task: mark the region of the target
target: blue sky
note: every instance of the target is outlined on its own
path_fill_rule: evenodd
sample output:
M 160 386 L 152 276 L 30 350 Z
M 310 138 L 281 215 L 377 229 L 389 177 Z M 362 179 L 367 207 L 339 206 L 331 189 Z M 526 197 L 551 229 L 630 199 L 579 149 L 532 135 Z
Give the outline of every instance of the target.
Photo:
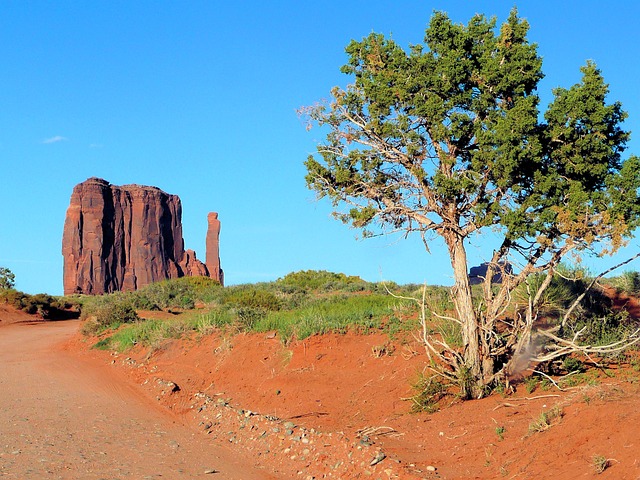
M 327 97 L 333 85 L 345 85 L 350 80 L 338 71 L 345 61 L 344 48 L 352 38 L 359 39 L 373 31 L 393 36 L 403 46 L 421 41 L 432 10 L 445 10 L 456 21 L 465 23 L 476 11 L 505 20 L 514 1 L 236 1 L 92 1 L 0 1 L 0 57 L 4 63 L 0 76 L 0 264 L 15 272 L 17 288 L 32 293 L 62 294 L 61 238 L 66 209 L 74 185 L 96 175 L 118 185 L 133 183 L 153 185 L 182 198 L 184 243 L 205 259 L 206 213 L 216 210 L 222 223 L 221 259 L 228 284 L 273 280 L 300 269 L 323 269 L 357 275 L 372 281 L 387 279 L 402 283 L 451 284 L 451 271 L 445 251 L 437 241 L 428 255 L 418 239 L 383 238 L 357 241 L 357 232 L 331 218 L 329 202 L 315 202 L 313 193 L 305 188 L 303 162 L 321 138 L 320 130 L 306 131 L 295 110 Z M 530 39 L 538 43 L 546 76 L 539 88 L 545 104 L 553 87 L 568 86 L 580 80 L 579 68 L 590 58 L 596 62 L 611 86 L 611 100 L 620 100 L 629 114 L 625 127 L 635 133 L 627 151 L 640 154 L 640 103 L 637 86 L 640 75 L 640 34 L 636 24 L 640 14 L 640 4 L 629 1 L 582 1 L 528 1 L 518 4 L 519 12 L 531 22 Z M 596 271 L 639 251 L 635 239 L 617 258 L 587 263 Z M 486 244 L 481 238 L 470 247 L 471 263 L 478 263 L 486 257 Z

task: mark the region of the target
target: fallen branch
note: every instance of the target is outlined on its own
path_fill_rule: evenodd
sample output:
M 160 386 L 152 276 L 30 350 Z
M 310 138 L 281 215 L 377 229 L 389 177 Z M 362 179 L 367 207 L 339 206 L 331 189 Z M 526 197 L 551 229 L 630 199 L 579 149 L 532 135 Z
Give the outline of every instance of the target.
M 541 375 L 548 379 L 553 385 L 561 391 L 564 391 L 550 376 L 544 373 L 533 369 L 528 369 L 534 373 Z

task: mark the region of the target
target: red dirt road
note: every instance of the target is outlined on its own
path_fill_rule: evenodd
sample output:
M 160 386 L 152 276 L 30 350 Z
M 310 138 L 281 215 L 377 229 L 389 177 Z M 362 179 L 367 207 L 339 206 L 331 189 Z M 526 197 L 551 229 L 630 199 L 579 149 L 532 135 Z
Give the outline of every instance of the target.
M 0 478 L 37 479 L 147 479 L 206 478 L 232 480 L 267 479 L 274 477 L 255 468 L 233 452 L 211 444 L 204 435 L 193 431 L 177 417 L 173 417 L 129 383 L 115 370 L 85 358 L 81 359 L 65 351 L 62 345 L 72 337 L 78 328 L 78 321 L 14 324 L 0 328 Z

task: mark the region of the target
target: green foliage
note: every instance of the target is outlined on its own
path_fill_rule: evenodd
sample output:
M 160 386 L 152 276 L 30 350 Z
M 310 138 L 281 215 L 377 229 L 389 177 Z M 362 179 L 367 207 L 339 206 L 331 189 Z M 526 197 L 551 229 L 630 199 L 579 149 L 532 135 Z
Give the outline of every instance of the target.
M 584 372 L 586 368 L 583 362 L 575 357 L 567 356 L 563 361 L 562 366 L 564 370 L 568 373 L 576 372 L 580 373 Z
M 592 457 L 592 464 L 594 468 L 596 473 L 599 474 L 603 473 L 609 466 L 609 460 L 604 456 L 597 454 Z
M 95 334 L 105 330 L 107 328 L 116 328 L 121 324 L 134 322 L 139 320 L 131 295 L 123 294 L 113 294 L 97 297 L 93 297 L 83 305 L 81 317 L 85 322 L 83 329 L 83 334 Z
M 236 289 L 224 297 L 224 303 L 235 307 L 241 307 L 257 309 L 261 309 L 265 311 L 275 311 L 281 309 L 281 303 L 277 296 L 272 292 L 264 289 L 247 287 L 249 288 Z
M 449 395 L 447 386 L 442 382 L 440 378 L 433 376 L 427 376 L 421 373 L 418 379 L 413 385 L 413 389 L 416 390 L 416 394 L 411 397 L 412 405 L 411 409 L 412 413 L 421 413 L 419 412 L 433 413 L 439 410 L 441 401 Z
M 253 329 L 257 331 L 264 331 L 277 330 L 285 342 L 289 341 L 293 338 L 303 339 L 315 334 L 321 334 L 331 332 L 344 332 L 351 327 L 364 331 L 375 328 L 381 328 L 383 324 L 396 315 L 396 306 L 408 303 L 406 301 L 393 298 L 387 295 L 374 294 L 366 295 L 353 295 L 349 296 L 344 294 L 324 298 L 320 297 L 304 306 L 293 310 L 273 311 L 254 324 Z
M 630 295 L 637 295 L 640 291 L 640 272 L 634 271 L 625 271 L 622 275 L 609 279 L 609 283 L 615 288 L 618 293 L 624 293 Z
M 180 298 L 186 297 L 195 302 L 209 301 L 203 312 L 196 312 L 181 318 L 162 321 L 153 321 L 154 341 L 159 341 L 162 335 L 195 331 L 204 334 L 211 333 L 214 329 L 232 327 L 240 331 L 278 331 L 285 343 L 297 338 L 301 339 L 316 334 L 328 332 L 344 332 L 352 327 L 361 331 L 385 327 L 391 335 L 416 327 L 414 302 L 389 296 L 384 286 L 376 284 L 365 284 L 367 289 L 377 293 L 361 292 L 361 279 L 340 274 L 308 271 L 289 275 L 275 282 L 233 286 L 222 288 L 216 283 L 204 282 L 200 284 L 180 279 L 152 284 L 137 292 L 112 294 L 95 297 L 83 297 L 82 319 L 87 319 L 82 328 L 83 333 L 90 335 L 98 334 L 108 329 L 118 329 L 124 323 L 134 322 L 135 325 L 122 327 L 115 337 L 119 348 L 136 343 L 147 343 L 149 337 L 140 333 L 138 325 L 149 321 L 123 316 L 122 307 L 143 309 L 168 308 L 184 304 Z M 447 288 L 431 287 L 428 293 L 439 301 L 446 297 Z M 400 286 L 393 284 L 394 291 L 407 295 L 415 294 L 416 285 Z M 101 346 L 112 345 L 111 341 L 104 341 Z M 321 290 L 311 289 L 315 282 Z M 173 326 L 162 326 L 165 322 Z
M 576 298 L 585 292 L 591 280 L 587 271 L 578 267 L 571 267 L 561 264 L 557 269 L 558 273 L 554 274 L 550 283 L 543 293 L 537 307 L 537 315 L 547 321 L 560 319 Z M 585 314 L 596 315 L 604 315 L 610 312 L 612 306 L 611 301 L 600 288 L 594 288 L 588 291 L 575 313 L 574 317 Z M 529 299 L 529 292 L 535 295 L 547 275 L 535 274 L 529 276 L 524 284 L 520 285 L 513 294 L 517 303 L 525 309 Z
M 191 309 L 195 307 L 196 302 L 208 303 L 220 298 L 222 294 L 223 290 L 222 286 L 215 280 L 205 277 L 180 277 L 180 278 L 161 281 L 147 285 L 139 290 L 130 294 L 134 305 L 137 309 L 152 310 L 181 309 Z
M 560 420 L 564 416 L 564 412 L 561 407 L 557 406 L 553 406 L 550 410 L 541 412 L 539 416 L 530 423 L 528 431 L 529 436 L 530 434 L 542 432 L 548 429 Z
M 13 289 L 15 285 L 15 275 L 9 269 L 4 267 L 0 267 L 0 291 L 5 290 Z
M 562 334 L 567 337 L 571 336 L 574 332 L 582 331 L 581 338 L 584 343 L 597 346 L 608 345 L 625 339 L 638 328 L 638 322 L 630 317 L 626 310 L 611 311 L 603 315 L 594 315 L 589 312 L 584 314 L 569 325 Z
M 237 316 L 241 328 L 245 330 L 251 330 L 258 321 L 272 311 L 278 311 L 281 307 L 281 302 L 273 292 L 258 288 L 243 288 L 235 290 L 223 299 L 224 304 L 233 307 Z
M 540 382 L 539 381 L 539 377 L 536 375 L 531 375 L 524 380 L 526 392 L 530 394 L 534 392 L 538 386 Z
M 528 23 L 513 12 L 496 33 L 496 21 L 477 14 L 465 25 L 454 24 L 443 12 L 436 12 L 431 18 L 423 44 L 416 44 L 408 51 L 376 32 L 347 46 L 348 62 L 340 70 L 355 80 L 346 90 L 334 88 L 332 103 L 306 109 L 311 121 L 330 128 L 325 143 L 318 147 L 319 160 L 311 155 L 306 162 L 308 186 L 337 203 L 344 201 L 350 209 L 336 216 L 358 228 L 368 228 L 371 224 L 422 231 L 439 229 L 451 222 L 476 229 L 491 225 L 503 225 L 507 239 L 532 238 L 546 249 L 563 240 L 565 235 L 589 245 L 599 236 L 617 241 L 637 225 L 640 212 L 637 189 L 640 184 L 638 159 L 633 158 L 623 164 L 620 157 L 629 135 L 619 127 L 626 115 L 618 102 L 606 105 L 607 85 L 592 61 L 582 68 L 582 82 L 568 89 L 558 88 L 544 116 L 545 122 L 539 122 L 537 83 L 543 76 L 536 46 L 527 39 Z M 456 216 L 443 215 L 448 207 L 455 207 Z M 441 222 L 424 217 L 424 213 L 439 215 Z
M 303 271 L 293 272 L 278 280 L 277 283 L 294 287 L 304 290 L 316 290 L 331 291 L 349 289 L 356 292 L 357 287 L 361 287 L 363 291 L 368 283 L 356 276 L 348 276 L 343 273 L 336 273 L 325 271 L 307 270 Z
M 37 314 L 46 319 L 64 316 L 62 311 L 79 308 L 78 302 L 62 297 L 57 298 L 46 294 L 40 294 L 32 295 L 12 289 L 8 289 L 4 290 L 0 289 L 0 302 L 8 304 L 18 309 L 30 314 Z

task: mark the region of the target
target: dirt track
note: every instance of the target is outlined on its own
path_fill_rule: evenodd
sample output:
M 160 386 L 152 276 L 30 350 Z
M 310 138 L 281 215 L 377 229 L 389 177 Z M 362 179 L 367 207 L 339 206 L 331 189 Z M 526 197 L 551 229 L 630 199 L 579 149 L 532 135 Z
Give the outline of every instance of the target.
M 118 372 L 95 362 L 81 360 L 64 351 L 63 344 L 77 331 L 78 323 L 74 321 L 31 324 L 14 324 L 0 328 L 0 478 L 37 479 L 153 479 L 158 478 L 267 479 L 273 477 L 252 467 L 228 450 L 212 445 L 204 435 L 193 431 L 176 417 L 172 417 L 119 376 Z

